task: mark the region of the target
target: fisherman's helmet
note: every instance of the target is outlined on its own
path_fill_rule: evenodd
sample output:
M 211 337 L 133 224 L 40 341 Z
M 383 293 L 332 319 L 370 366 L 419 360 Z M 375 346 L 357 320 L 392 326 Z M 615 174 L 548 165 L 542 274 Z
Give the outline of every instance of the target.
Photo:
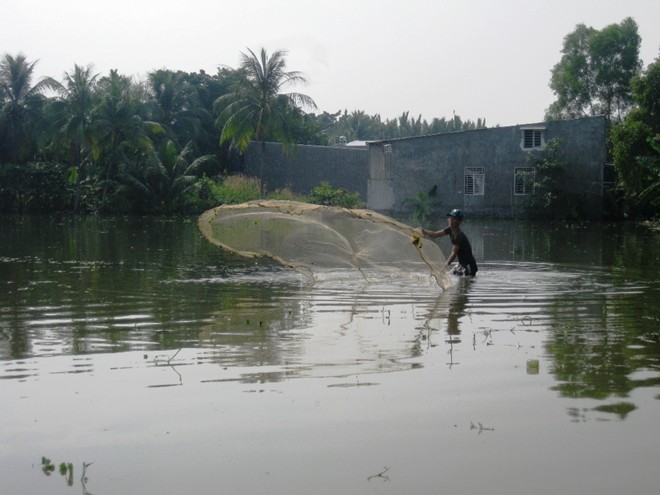
M 452 217 L 462 220 L 464 215 L 463 214 L 462 210 L 458 209 L 452 209 L 447 215 L 448 217 Z

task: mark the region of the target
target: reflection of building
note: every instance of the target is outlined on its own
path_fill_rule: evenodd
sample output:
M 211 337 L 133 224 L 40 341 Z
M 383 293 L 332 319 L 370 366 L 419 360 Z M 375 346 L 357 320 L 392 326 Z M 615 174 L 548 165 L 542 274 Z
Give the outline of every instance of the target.
M 287 155 L 279 144 L 267 143 L 264 177 L 268 191 L 288 187 L 296 192 L 305 194 L 323 181 L 359 194 L 370 209 L 394 213 L 402 212 L 404 200 L 427 192 L 436 184 L 439 211 L 457 207 L 463 208 L 478 216 L 511 217 L 521 213 L 533 191 L 533 171 L 528 160 L 529 153 L 544 149 L 550 140 L 558 139 L 567 166 L 568 184 L 562 185 L 576 195 L 577 206 L 583 218 L 599 219 L 602 212 L 603 176 L 606 165 L 605 119 L 600 116 L 579 119 L 480 129 L 415 137 L 344 144 L 340 146 L 298 146 L 294 152 Z M 260 147 L 253 143 L 245 154 L 245 173 L 258 176 Z

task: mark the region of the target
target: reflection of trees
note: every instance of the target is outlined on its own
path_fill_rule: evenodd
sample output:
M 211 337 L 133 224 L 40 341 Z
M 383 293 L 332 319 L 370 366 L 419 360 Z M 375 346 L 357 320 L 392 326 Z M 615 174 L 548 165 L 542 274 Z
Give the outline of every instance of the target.
M 242 296 L 241 289 L 198 281 L 225 277 L 238 267 L 244 272 L 250 269 L 208 243 L 198 233 L 194 222 L 179 219 L 67 217 L 7 217 L 2 220 L 3 237 L 0 241 L 0 281 L 3 285 L 0 301 L 0 358 L 22 358 L 35 352 L 35 344 L 54 346 L 52 352 L 73 353 L 121 351 L 139 348 L 177 348 L 187 342 L 197 342 L 200 322 L 209 319 L 209 299 L 218 298 L 218 305 L 229 304 Z
M 570 397 L 585 397 L 603 399 L 613 395 L 625 397 L 632 388 L 627 377 L 631 370 L 622 352 L 622 346 L 616 342 L 612 342 L 607 331 L 595 332 L 593 328 L 589 329 L 579 326 L 555 330 L 546 346 L 554 361 L 554 371 L 556 378 L 563 382 L 555 387 L 564 395 Z
M 281 357 L 286 348 L 286 355 L 291 355 L 291 347 L 297 348 L 302 345 L 296 328 L 304 326 L 306 316 L 304 304 L 291 298 L 291 294 L 279 291 L 275 286 L 237 284 L 229 285 L 229 290 L 223 294 L 230 297 L 224 297 L 219 301 L 218 309 L 213 315 L 213 322 L 203 325 L 197 339 L 205 345 L 225 349 L 219 359 L 223 365 L 258 366 L 282 365 Z
M 638 371 L 660 370 L 660 340 L 655 327 L 658 307 L 650 291 L 628 290 L 617 284 L 601 296 L 589 290 L 583 297 L 579 286 L 570 291 L 570 300 L 562 293 L 552 309 L 553 330 L 545 346 L 554 361 L 554 374 L 561 383 L 554 388 L 566 397 L 605 399 L 611 397 L 626 397 L 635 387 L 660 385 L 660 377 L 636 379 L 633 375 Z
M 337 366 L 337 362 L 325 363 L 322 346 L 343 346 L 351 356 L 340 364 L 360 372 L 415 366 L 401 361 L 411 357 L 410 343 L 393 330 L 389 343 L 377 327 L 390 325 L 389 308 L 403 304 L 433 304 L 434 297 L 420 289 L 425 303 L 415 296 L 402 302 L 398 293 L 392 302 L 378 290 L 348 289 L 342 284 L 313 290 L 297 285 L 299 279 L 281 281 L 279 272 L 272 274 L 273 284 L 266 281 L 276 269 L 270 262 L 250 262 L 232 257 L 203 239 L 193 222 L 180 219 L 136 218 L 32 217 L 7 226 L 11 236 L 0 238 L 0 269 L 12 270 L 7 276 L 0 271 L 0 282 L 11 280 L 8 291 L 0 294 L 0 308 L 10 308 L 0 313 L 0 357 L 17 359 L 32 355 L 105 353 L 136 350 L 165 351 L 188 347 L 215 349 L 201 359 L 229 365 L 263 367 L 261 381 L 276 381 L 278 374 L 297 373 L 304 366 Z M 327 314 L 339 329 L 325 325 L 311 334 L 312 317 Z
M 555 375 L 560 384 L 555 388 L 566 397 L 602 399 L 627 396 L 636 387 L 658 386 L 660 382 L 660 335 L 657 329 L 660 310 L 657 294 L 658 267 L 653 264 L 654 254 L 658 252 L 660 237 L 652 231 L 631 224 L 577 224 L 506 222 L 489 221 L 479 228 L 479 221 L 470 221 L 470 238 L 478 239 L 480 235 L 488 236 L 484 244 L 484 261 L 537 262 L 571 264 L 571 273 L 578 273 L 578 278 L 561 280 L 548 311 L 552 330 L 546 342 L 546 349 L 553 362 Z M 623 416 L 631 410 L 628 403 L 598 406 L 600 412 L 611 412 Z M 561 278 L 562 264 L 555 268 Z
M 359 370 L 401 366 L 403 360 L 422 355 L 437 335 L 451 350 L 463 339 L 470 321 L 471 282 L 435 297 L 420 287 L 403 301 L 378 290 L 355 293 L 342 288 L 324 293 L 297 292 L 295 284 L 264 284 L 264 266 L 257 266 L 259 282 L 252 284 L 247 276 L 255 266 L 228 256 L 202 238 L 193 222 L 181 220 L 102 218 L 32 218 L 21 219 L 22 225 L 11 224 L 9 218 L 0 218 L 0 284 L 0 359 L 19 358 L 44 352 L 75 354 L 143 349 L 164 350 L 188 346 L 222 349 L 222 363 L 244 366 L 277 366 L 264 371 L 258 381 L 272 381 L 305 363 L 282 361 L 303 359 L 305 342 L 315 345 L 322 337 L 344 339 L 371 362 L 355 366 Z M 582 270 L 580 278 L 560 277 L 542 295 L 552 327 L 546 346 L 562 396 L 601 399 L 627 396 L 634 388 L 660 385 L 660 337 L 658 333 L 657 268 L 644 264 L 657 249 L 657 239 L 647 235 L 577 234 L 564 228 L 561 232 L 529 229 L 535 235 L 497 235 L 483 245 L 492 254 L 496 248 L 504 260 L 520 240 L 527 261 L 546 256 L 564 257 L 583 266 L 589 252 L 596 253 L 597 272 Z M 406 342 L 370 334 L 377 327 L 397 326 L 394 310 L 390 318 L 389 308 L 409 304 L 408 298 L 416 305 L 413 323 L 406 312 L 399 332 L 409 324 L 418 325 L 419 339 Z M 328 311 L 329 307 L 347 317 L 344 332 L 310 335 L 313 315 Z M 315 356 L 312 365 L 324 366 L 323 357 Z M 34 324 L 41 318 L 53 320 L 46 324 Z M 546 305 L 549 290 L 555 300 Z M 498 246 L 503 236 L 510 244 Z M 555 243 L 568 243 L 562 248 Z

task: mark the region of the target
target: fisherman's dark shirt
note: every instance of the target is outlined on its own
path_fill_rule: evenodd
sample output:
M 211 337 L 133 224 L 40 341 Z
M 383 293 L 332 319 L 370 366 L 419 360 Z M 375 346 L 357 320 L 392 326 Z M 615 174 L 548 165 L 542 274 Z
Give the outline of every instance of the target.
M 475 275 L 478 270 L 477 264 L 472 252 L 471 245 L 467 237 L 462 230 L 458 229 L 455 235 L 452 232 L 451 227 L 444 228 L 444 233 L 449 236 L 452 244 L 458 246 L 457 259 L 458 257 L 458 264 L 465 269 L 468 274 Z

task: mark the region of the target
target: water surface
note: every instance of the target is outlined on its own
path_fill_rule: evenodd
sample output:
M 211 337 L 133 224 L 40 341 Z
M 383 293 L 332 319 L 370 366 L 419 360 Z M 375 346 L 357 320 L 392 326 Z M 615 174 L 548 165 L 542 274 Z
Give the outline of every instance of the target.
M 0 477 L 5 493 L 288 493 L 522 493 L 653 494 L 658 486 L 660 367 L 658 233 L 628 225 L 557 225 L 475 221 L 464 224 L 481 266 L 478 276 L 443 292 L 430 278 L 414 276 L 367 283 L 362 279 L 332 278 L 312 285 L 298 274 L 266 262 L 246 261 L 223 253 L 201 239 L 192 220 L 0 217 L 0 422 Z M 73 475 L 59 473 L 60 463 L 72 463 Z

